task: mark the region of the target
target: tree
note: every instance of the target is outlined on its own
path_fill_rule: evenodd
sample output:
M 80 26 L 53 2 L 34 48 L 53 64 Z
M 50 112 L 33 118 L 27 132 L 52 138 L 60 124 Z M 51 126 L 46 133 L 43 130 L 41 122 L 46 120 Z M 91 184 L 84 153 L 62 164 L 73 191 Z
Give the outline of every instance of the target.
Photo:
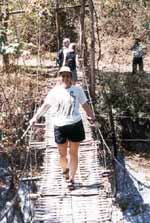
M 57 43 L 57 48 L 60 49 L 60 28 L 59 15 L 59 0 L 56 0 L 56 29 Z
M 91 71 L 90 78 L 90 92 L 92 97 L 95 98 L 95 36 L 94 21 L 94 9 L 93 2 L 92 0 L 88 0 L 90 13 L 90 18 L 91 22 L 90 27 L 90 35 L 91 39 L 90 48 L 90 73 Z
M 81 0 L 80 16 L 80 50 L 82 58 L 84 58 L 85 46 L 85 6 L 86 0 Z
M 8 0 L 4 1 L 2 6 L 1 17 L 2 26 L 3 32 L 1 29 L 1 46 L 4 45 L 4 46 L 7 45 L 7 31 L 8 27 L 9 13 L 8 4 Z M 8 54 L 6 54 L 4 50 L 2 50 L 3 52 L 2 51 L 3 57 L 3 63 L 5 67 L 6 72 L 8 72 L 9 62 L 9 58 Z

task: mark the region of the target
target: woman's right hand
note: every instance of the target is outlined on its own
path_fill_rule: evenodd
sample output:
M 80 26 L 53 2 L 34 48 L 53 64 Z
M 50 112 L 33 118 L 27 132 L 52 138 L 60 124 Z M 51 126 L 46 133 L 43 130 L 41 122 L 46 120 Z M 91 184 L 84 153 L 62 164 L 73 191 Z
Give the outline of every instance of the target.
M 88 116 L 87 118 L 90 124 L 93 125 L 94 125 L 96 120 L 95 117 L 90 117 Z
M 36 121 L 36 118 L 34 117 L 29 121 L 30 125 L 30 126 L 34 125 Z

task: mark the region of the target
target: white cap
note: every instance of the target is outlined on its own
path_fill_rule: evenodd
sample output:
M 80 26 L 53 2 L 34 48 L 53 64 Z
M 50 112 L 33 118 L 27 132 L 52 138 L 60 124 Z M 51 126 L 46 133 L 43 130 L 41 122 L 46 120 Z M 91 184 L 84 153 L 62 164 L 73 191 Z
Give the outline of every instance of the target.
M 59 71 L 59 73 L 61 73 L 66 72 L 71 73 L 71 71 L 69 67 L 67 66 L 62 66 Z

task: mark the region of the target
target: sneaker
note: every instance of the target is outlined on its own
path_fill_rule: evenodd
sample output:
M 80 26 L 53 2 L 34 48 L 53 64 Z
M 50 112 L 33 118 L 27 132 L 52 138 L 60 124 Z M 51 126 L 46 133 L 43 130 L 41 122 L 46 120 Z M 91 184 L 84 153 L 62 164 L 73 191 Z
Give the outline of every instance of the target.
M 75 189 L 74 180 L 69 180 L 68 184 L 67 185 L 69 190 L 71 191 Z

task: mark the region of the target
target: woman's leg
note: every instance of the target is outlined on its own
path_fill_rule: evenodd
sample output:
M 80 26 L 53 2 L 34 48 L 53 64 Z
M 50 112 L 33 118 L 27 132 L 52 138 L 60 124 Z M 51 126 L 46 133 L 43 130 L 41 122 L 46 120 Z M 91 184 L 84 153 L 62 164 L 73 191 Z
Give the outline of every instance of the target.
M 68 167 L 67 152 L 68 142 L 67 142 L 63 144 L 57 144 L 59 152 L 59 159 L 60 165 L 64 173 Z
M 70 161 L 69 165 L 70 175 L 70 179 L 73 180 L 74 180 L 75 175 L 77 170 L 78 164 L 78 150 L 80 142 L 70 142 L 72 141 L 69 142 L 70 148 L 69 152 L 70 154 Z

